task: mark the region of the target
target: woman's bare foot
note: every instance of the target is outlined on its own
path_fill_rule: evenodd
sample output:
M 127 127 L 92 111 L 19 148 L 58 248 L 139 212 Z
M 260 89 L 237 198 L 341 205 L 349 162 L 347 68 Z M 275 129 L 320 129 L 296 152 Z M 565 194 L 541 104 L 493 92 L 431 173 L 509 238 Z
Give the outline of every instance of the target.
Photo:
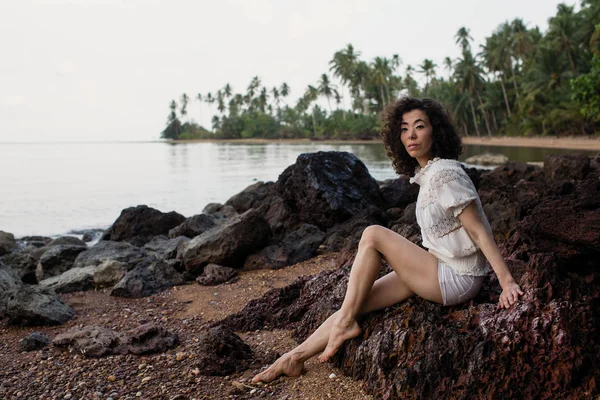
M 345 341 L 351 339 L 360 335 L 361 329 L 355 319 L 347 320 L 341 320 L 339 317 L 334 323 L 331 329 L 328 343 L 323 353 L 318 357 L 321 362 L 327 362 L 338 350 Z
M 285 354 L 275 361 L 271 366 L 261 373 L 256 375 L 252 380 L 253 383 L 260 382 L 269 383 L 281 375 L 284 375 L 292 377 L 300 376 L 304 367 L 304 363 L 300 358 L 300 357 L 290 352 Z

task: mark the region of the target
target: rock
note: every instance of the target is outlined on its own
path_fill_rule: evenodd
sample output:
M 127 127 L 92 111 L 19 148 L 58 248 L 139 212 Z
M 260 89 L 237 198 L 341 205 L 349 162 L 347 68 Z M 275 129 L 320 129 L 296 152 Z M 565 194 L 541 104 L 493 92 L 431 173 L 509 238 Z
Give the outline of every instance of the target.
M 65 323 L 74 317 L 74 312 L 69 306 L 63 303 L 57 295 L 38 286 L 24 285 L 9 289 L 4 295 L 6 307 L 5 314 L 10 324 L 17 325 L 31 326 L 42 325 L 59 325 Z
M 107 261 L 117 261 L 127 263 L 132 267 L 147 256 L 147 253 L 141 249 L 128 243 L 108 241 L 101 241 L 84 252 L 80 253 L 76 259 L 73 266 L 78 268 L 92 266 L 97 266 Z
M 226 223 L 210 230 L 182 245 L 179 250 L 178 258 L 182 260 L 187 270 L 192 271 L 201 270 L 206 264 L 213 263 L 233 267 L 241 267 L 246 257 L 266 244 L 270 233 L 270 228 L 267 222 L 254 210 L 250 210 L 233 218 Z
M 502 154 L 483 153 L 478 155 L 472 156 L 465 159 L 465 163 L 469 164 L 485 166 L 495 166 L 504 164 L 508 162 L 508 157 Z
M 216 264 L 209 264 L 205 267 L 201 276 L 197 277 L 196 281 L 201 285 L 209 286 L 213 285 L 217 285 L 225 282 L 229 280 L 237 275 L 237 271 L 233 268 L 221 266 Z
M 87 357 L 101 357 L 110 355 L 127 354 L 143 355 L 152 353 L 163 352 L 174 347 L 178 340 L 177 335 L 173 334 L 166 330 L 154 324 L 145 324 L 124 333 L 119 333 L 103 327 L 97 326 L 88 326 L 81 328 L 74 328 L 67 332 L 57 335 L 52 342 L 54 346 L 61 348 L 72 348 L 80 352 Z
M 10 253 L 18 249 L 18 246 L 13 234 L 2 231 L 0 231 L 0 256 Z
M 175 334 L 153 323 L 148 323 L 130 330 L 125 333 L 125 339 L 123 343 L 126 348 L 128 353 L 138 355 L 143 355 L 157 353 L 161 353 L 173 348 L 178 344 L 178 336 Z
M 419 190 L 419 186 L 415 184 L 409 184 L 409 176 L 400 176 L 399 178 L 386 180 L 380 184 L 380 188 L 381 194 L 385 202 L 387 208 L 400 207 L 404 207 L 410 203 L 416 202 Z
M 184 284 L 184 281 L 180 273 L 176 271 L 170 264 L 163 260 L 158 260 L 151 256 L 141 262 L 133 269 L 126 274 L 111 290 L 110 295 L 119 297 L 136 298 L 146 297 L 164 290 L 173 286 Z
M 0 301 L 3 294 L 10 290 L 10 289 L 22 286 L 22 283 L 20 278 L 15 271 L 4 264 L 0 261 Z M 0 309 L 0 315 L 1 313 L 1 307 Z
M 365 228 L 371 225 L 380 225 L 387 226 L 387 219 L 384 212 L 377 208 L 373 207 L 369 207 L 348 220 L 329 229 L 319 251 L 320 254 L 338 251 L 347 246 L 356 247 Z
M 317 250 L 325 237 L 325 233 L 320 230 L 316 226 L 308 224 L 303 224 L 296 230 L 287 234 L 279 243 L 266 247 L 259 252 L 248 257 L 244 265 L 244 270 L 263 268 L 278 269 L 304 261 L 316 255 Z
M 228 205 L 224 205 L 219 203 L 209 203 L 202 211 L 202 213 L 212 215 L 220 219 L 221 218 L 227 219 L 228 218 L 234 217 L 239 214 L 232 206 Z
M 126 274 L 129 269 L 129 264 L 117 261 L 109 260 L 96 267 L 93 273 L 93 283 L 94 287 L 99 288 L 111 287 L 118 283 Z
M 87 245 L 80 240 L 81 244 L 66 244 L 52 245 L 52 241 L 47 247 L 48 249 L 41 256 L 37 265 L 35 274 L 38 282 L 51 277 L 59 275 L 68 270 L 73 266 L 74 262 L 78 255 L 87 249 Z
M 274 186 L 273 182 L 258 182 L 249 186 L 242 191 L 230 198 L 224 205 L 232 206 L 238 213 L 243 213 L 250 209 L 259 207 L 265 200 L 269 196 L 270 196 Z
M 291 212 L 291 210 L 281 197 L 275 195 L 268 198 L 263 205 L 258 208 L 258 212 L 265 218 L 274 234 L 280 234 L 293 226 L 297 226 L 299 222 L 297 215 Z
M 349 153 L 341 152 L 316 152 L 318 153 L 301 154 L 297 159 L 296 163 L 289 167 L 280 175 L 275 188 L 276 194 L 283 198 L 293 213 L 297 214 L 300 221 L 312 224 L 323 230 L 327 229 L 338 223 L 346 220 L 372 206 L 381 207 L 384 202 L 381 196 L 377 182 L 372 178 L 364 164 L 355 156 Z
M 52 240 L 45 246 L 47 247 L 60 246 L 75 246 L 82 247 L 86 248 L 87 247 L 86 243 L 82 240 L 76 237 L 70 236 L 64 236 Z
M 581 180 L 585 178 L 591 169 L 589 156 L 584 155 L 550 155 L 544 158 L 544 166 L 543 171 L 546 178 L 547 182 L 554 182 L 562 180 Z
M 143 249 L 150 254 L 156 256 L 156 258 L 161 259 L 167 260 L 176 258 L 178 249 L 183 243 L 187 243 L 190 239 L 184 236 L 180 236 L 173 238 L 169 239 L 164 236 L 157 236 L 151 241 L 144 245 Z
M 54 276 L 43 280 L 39 282 L 40 287 L 50 289 L 58 293 L 68 293 L 93 289 L 93 280 L 94 274 L 98 267 L 96 266 L 87 266 L 89 267 L 77 268 L 73 268 L 66 271 L 60 275 Z
M 23 338 L 20 342 L 20 347 L 21 351 L 29 352 L 32 351 L 40 350 L 48 346 L 52 341 L 45 335 L 39 332 L 34 332 Z
M 224 221 L 226 219 L 217 217 L 210 214 L 199 214 L 186 219 L 182 224 L 170 230 L 168 235 L 171 239 L 182 236 L 189 238 L 193 238 L 203 233 Z
M 124 241 L 137 246 L 142 246 L 152 240 L 155 236 L 168 234 L 170 230 L 181 224 L 185 221 L 185 217 L 175 212 L 163 213 L 157 210 L 141 204 L 140 206 L 127 208 L 122 211 L 120 215 L 111 227 L 110 240 L 119 242 Z
M 10 253 L 0 257 L 0 261 L 15 271 L 23 283 L 35 284 L 38 282 L 35 274 L 36 272 L 37 260 L 27 251 L 18 251 L 16 252 Z
M 224 326 L 211 327 L 207 332 L 202 333 L 197 344 L 196 352 L 197 356 L 197 366 L 201 375 L 216 376 L 225 376 L 246 370 L 253 358 L 252 349 L 244 342 L 230 329 Z
M 43 236 L 26 236 L 21 238 L 16 242 L 26 249 L 29 248 L 41 248 L 45 246 L 52 241 L 52 238 Z
M 88 326 L 81 328 L 74 328 L 64 333 L 58 335 L 53 339 L 52 343 L 55 347 L 64 348 L 70 347 L 78 351 L 87 357 L 100 357 L 115 354 L 126 354 L 127 351 L 122 344 L 124 340 L 121 335 L 109 329 L 98 326 Z

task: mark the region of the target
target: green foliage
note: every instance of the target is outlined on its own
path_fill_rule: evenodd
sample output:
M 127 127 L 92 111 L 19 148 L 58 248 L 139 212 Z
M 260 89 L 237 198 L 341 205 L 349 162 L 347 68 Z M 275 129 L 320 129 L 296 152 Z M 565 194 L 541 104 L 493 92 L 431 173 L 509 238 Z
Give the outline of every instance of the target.
M 580 8 L 560 3 L 553 17 L 549 18 L 547 31 L 543 33 L 536 27 L 529 27 L 520 17 L 500 24 L 484 42 L 480 49 L 474 49 L 469 27 L 461 27 L 453 37 L 462 55 L 454 60 L 447 57 L 439 65 L 428 57 L 415 67 L 403 64 L 399 55 L 373 57 L 372 61 L 361 59 L 361 53 L 350 44 L 334 53 L 329 65 L 329 74 L 322 73 L 303 91 L 294 92 L 297 97 L 295 105 L 289 102 L 290 88 L 286 83 L 266 89 L 259 76 L 253 77 L 247 87 L 237 94 L 229 83 L 215 91 L 190 97 L 185 93 L 179 97 L 180 107 L 173 99 L 166 127 L 160 136 L 175 139 L 208 138 L 236 139 L 243 138 L 271 138 L 352 139 L 378 137 L 381 110 L 401 96 L 432 97 L 440 100 L 451 112 L 458 130 L 464 135 L 565 135 L 588 134 L 598 131 L 600 115 L 600 2 L 596 0 L 582 0 Z M 194 106 L 190 101 L 197 101 L 210 110 L 212 133 L 191 122 L 182 123 Z
M 600 56 L 595 55 L 593 58 L 591 69 L 589 73 L 580 75 L 580 76 L 570 81 L 574 100 L 580 104 L 580 113 L 586 118 L 594 120 L 596 123 L 600 122 Z

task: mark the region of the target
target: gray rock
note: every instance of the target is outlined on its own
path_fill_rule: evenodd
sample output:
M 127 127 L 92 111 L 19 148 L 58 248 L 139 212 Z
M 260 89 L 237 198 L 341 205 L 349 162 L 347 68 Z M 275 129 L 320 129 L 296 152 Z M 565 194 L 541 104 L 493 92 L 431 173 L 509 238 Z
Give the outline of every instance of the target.
M 243 213 L 252 208 L 256 208 L 262 204 L 268 196 L 270 196 L 274 186 L 274 182 L 258 182 L 249 186 L 226 201 L 225 205 L 231 206 L 239 213 Z
M 101 241 L 84 252 L 80 253 L 76 259 L 73 266 L 78 268 L 90 266 L 97 266 L 108 260 L 124 262 L 133 266 L 147 256 L 145 251 L 128 243 L 123 242 Z
M 165 236 L 158 236 L 142 247 L 150 254 L 156 256 L 156 258 L 165 260 L 172 259 L 176 259 L 178 249 L 183 243 L 187 243 L 190 239 L 184 236 L 180 236 L 170 239 Z
M 223 283 L 229 280 L 237 275 L 237 271 L 233 268 L 222 266 L 215 264 L 208 264 L 204 269 L 203 274 L 195 279 L 199 284 L 207 286 L 216 285 Z
M 10 253 L 0 257 L 0 261 L 15 271 L 20 278 L 25 283 L 34 284 L 38 282 L 35 274 L 36 272 L 37 260 L 32 254 L 27 251 L 19 251 Z
M 279 243 L 266 247 L 259 252 L 248 257 L 244 265 L 244 270 L 261 268 L 278 269 L 304 261 L 314 256 L 325 237 L 325 233 L 315 226 L 308 224 L 303 224 L 296 230 L 287 234 Z
M 5 295 L 6 301 L 6 309 L 5 314 L 10 324 L 31 326 L 40 325 L 58 325 L 63 324 L 73 318 L 75 314 L 71 308 L 67 305 L 54 293 L 38 286 L 24 285 L 9 290 Z
M 93 285 L 97 288 L 112 287 L 117 283 L 125 276 L 129 269 L 129 264 L 120 262 L 119 261 L 109 260 L 99 265 L 95 270 L 93 274 Z
M 16 241 L 24 248 L 40 248 L 45 246 L 52 241 L 52 238 L 43 236 L 25 236 Z
M 465 163 L 470 164 L 486 166 L 495 166 L 504 164 L 509 161 L 508 157 L 502 154 L 483 153 L 483 154 L 473 156 L 469 157 L 465 160 Z
M 13 234 L 2 231 L 0 231 L 0 256 L 7 254 L 14 251 L 18 249 L 18 246 Z
M 51 289 L 58 293 L 69 293 L 79 291 L 85 291 L 93 288 L 93 277 L 95 272 L 98 267 L 96 266 L 87 266 L 89 267 L 77 268 L 73 268 L 60 275 L 48 278 L 39 282 L 40 287 Z
M 155 236 L 168 234 L 170 230 L 185 222 L 184 216 L 175 212 L 163 213 L 160 211 L 144 205 L 132 207 L 123 210 L 111 228 L 110 240 L 115 241 L 124 241 L 137 246 L 142 246 L 152 240 Z
M 131 298 L 139 298 L 148 296 L 162 291 L 173 286 L 180 285 L 184 283 L 183 277 L 170 264 L 163 260 L 158 260 L 152 256 L 141 262 L 133 269 L 126 274 L 113 288 L 110 293 L 111 296 Z
M 271 231 L 267 222 L 254 210 L 250 210 L 236 217 L 224 224 L 216 227 L 191 240 L 180 247 L 178 258 L 182 260 L 188 271 L 197 271 L 202 269 L 206 264 L 213 263 L 233 267 L 241 267 L 246 257 L 266 244 Z
M 23 338 L 20 342 L 20 347 L 21 351 L 25 351 L 27 352 L 39 350 L 48 346 L 52 341 L 45 335 L 39 332 L 34 332 Z
M 226 219 L 234 217 L 239 214 L 232 206 L 228 205 L 224 205 L 219 203 L 209 203 L 202 211 L 203 214 L 208 214 L 216 216 L 220 218 L 222 217 Z
M 46 247 L 59 246 L 72 246 L 87 247 L 86 243 L 82 240 L 76 237 L 70 236 L 65 236 L 54 239 L 47 244 Z
M 36 277 L 38 282 L 51 277 L 59 275 L 68 270 L 73 266 L 74 262 L 78 255 L 87 249 L 87 245 L 78 239 L 72 238 L 82 243 L 78 244 L 64 244 L 52 245 L 52 241 L 47 247 L 48 249 L 41 256 L 37 265 L 36 272 Z M 62 240 L 66 238 L 58 238 Z
M 188 238 L 193 238 L 205 232 L 219 224 L 225 221 L 225 218 L 221 216 L 214 216 L 219 214 L 212 215 L 210 214 L 199 214 L 186 219 L 182 224 L 170 230 L 168 236 L 172 239 L 180 236 L 184 236 Z
M 20 278 L 15 271 L 7 266 L 0 262 L 0 317 L 4 314 L 6 306 L 7 298 L 7 293 L 12 289 L 21 287 L 22 283 Z

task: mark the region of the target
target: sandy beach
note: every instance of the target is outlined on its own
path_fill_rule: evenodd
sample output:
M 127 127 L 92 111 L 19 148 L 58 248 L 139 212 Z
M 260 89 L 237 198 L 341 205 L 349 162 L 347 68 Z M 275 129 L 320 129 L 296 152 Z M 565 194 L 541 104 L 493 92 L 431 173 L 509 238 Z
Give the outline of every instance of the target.
M 470 137 L 462 137 L 463 144 L 472 145 L 504 146 L 519 147 L 527 147 L 550 148 L 600 151 L 600 138 L 594 137 L 554 137 L 550 136 L 546 137 L 512 137 L 508 136 L 496 137 Z M 170 143 L 220 142 L 227 143 L 252 144 L 273 143 L 286 143 L 293 144 L 312 143 L 335 144 L 353 144 L 378 143 L 378 139 L 370 140 L 326 140 L 312 141 L 308 139 L 243 139 L 217 140 L 205 139 L 203 140 L 194 140 L 166 141 Z

